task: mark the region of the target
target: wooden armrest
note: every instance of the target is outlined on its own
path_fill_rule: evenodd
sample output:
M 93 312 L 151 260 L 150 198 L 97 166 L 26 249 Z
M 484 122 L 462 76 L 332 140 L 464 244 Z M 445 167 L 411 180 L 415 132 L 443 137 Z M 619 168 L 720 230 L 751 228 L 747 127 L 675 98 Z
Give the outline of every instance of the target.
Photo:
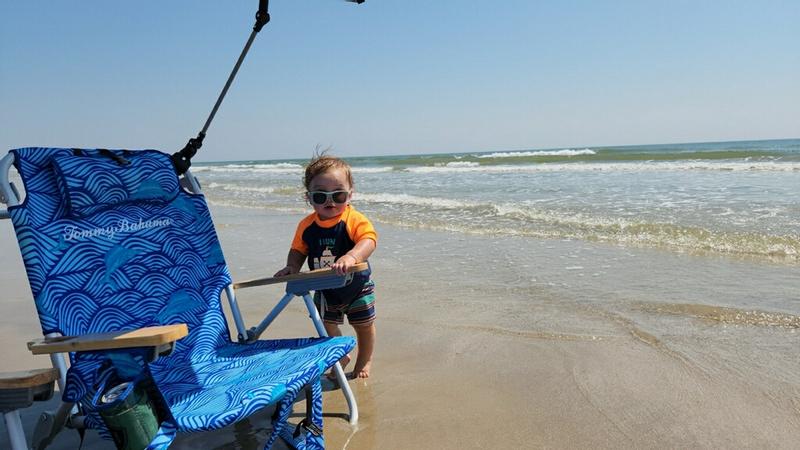
M 186 324 L 147 327 L 135 330 L 91 334 L 85 335 L 38 339 L 27 344 L 30 351 L 34 354 L 46 354 L 62 352 L 88 351 L 140 347 L 155 347 L 174 342 L 188 335 L 188 328 Z
M 329 268 L 325 268 L 306 272 L 302 272 L 294 274 L 277 277 L 261 278 L 239 282 L 232 285 L 234 289 L 267 285 L 295 281 L 334 276 L 339 276 L 335 271 Z M 369 268 L 369 263 L 363 262 L 353 266 L 348 269 L 347 273 L 353 273 L 365 271 Z
M 17 389 L 35 387 L 51 383 L 58 378 L 58 373 L 56 369 L 52 368 L 46 369 L 36 369 L 23 371 L 0 373 L 0 389 Z

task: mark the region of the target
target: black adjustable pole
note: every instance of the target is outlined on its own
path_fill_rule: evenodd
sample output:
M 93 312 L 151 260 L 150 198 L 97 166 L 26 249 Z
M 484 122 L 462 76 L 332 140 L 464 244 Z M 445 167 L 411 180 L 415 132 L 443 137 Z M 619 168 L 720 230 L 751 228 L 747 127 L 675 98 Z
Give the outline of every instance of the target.
M 195 138 L 190 138 L 184 148 L 170 156 L 178 176 L 183 174 L 191 167 L 191 159 L 202 146 L 206 133 L 235 77 L 251 46 L 257 34 L 270 20 L 270 16 L 268 12 L 269 0 L 259 0 L 259 6 L 256 16 L 256 21 L 252 31 L 226 83 L 202 129 Z M 354 3 L 362 4 L 366 0 L 345 0 Z
M 256 21 L 252 31 L 232 71 L 213 108 L 202 129 L 195 138 L 190 138 L 185 147 L 171 156 L 172 162 L 178 175 L 184 174 L 191 167 L 191 159 L 201 147 L 207 131 L 232 83 L 236 76 L 240 67 L 246 56 L 257 34 L 270 20 L 268 9 L 269 0 L 259 0 L 259 6 L 256 16 Z

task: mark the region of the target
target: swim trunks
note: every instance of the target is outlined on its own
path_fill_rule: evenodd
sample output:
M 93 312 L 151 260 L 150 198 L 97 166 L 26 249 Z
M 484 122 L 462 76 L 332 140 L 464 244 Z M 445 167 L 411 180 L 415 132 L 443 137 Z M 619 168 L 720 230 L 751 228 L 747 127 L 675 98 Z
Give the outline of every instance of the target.
M 317 308 L 325 322 L 340 324 L 344 324 L 344 315 L 347 315 L 348 321 L 350 325 L 355 326 L 368 325 L 374 322 L 376 316 L 374 304 L 375 300 L 374 293 L 374 283 L 371 279 L 363 287 L 361 293 L 348 303 L 339 303 L 329 302 L 326 295 L 325 310 L 321 312 L 321 299 L 322 291 L 315 292 L 314 301 Z

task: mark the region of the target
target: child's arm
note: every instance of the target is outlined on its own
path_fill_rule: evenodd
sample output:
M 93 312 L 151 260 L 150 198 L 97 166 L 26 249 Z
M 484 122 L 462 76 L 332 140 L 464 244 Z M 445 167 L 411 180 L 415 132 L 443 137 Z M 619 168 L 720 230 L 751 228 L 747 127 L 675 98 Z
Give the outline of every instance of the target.
M 277 272 L 272 276 L 277 277 L 298 273 L 306 259 L 306 255 L 294 249 L 291 249 L 287 257 L 287 263 L 285 267 Z
M 338 258 L 338 260 L 330 267 L 340 275 L 346 274 L 348 269 L 354 265 L 367 260 L 375 250 L 376 246 L 376 241 L 370 238 L 365 238 L 358 242 L 350 251 Z

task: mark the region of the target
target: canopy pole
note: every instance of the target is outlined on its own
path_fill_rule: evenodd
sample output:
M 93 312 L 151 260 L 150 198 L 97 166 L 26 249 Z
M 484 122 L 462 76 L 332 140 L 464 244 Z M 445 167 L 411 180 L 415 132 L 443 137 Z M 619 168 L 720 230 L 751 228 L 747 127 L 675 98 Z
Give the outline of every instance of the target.
M 191 167 L 191 159 L 202 146 L 207 131 L 232 83 L 252 44 L 257 34 L 270 20 L 270 16 L 268 12 L 269 0 L 259 0 L 259 6 L 256 16 L 256 21 L 252 31 L 226 83 L 202 129 L 195 138 L 190 138 L 185 146 L 179 151 L 170 156 L 177 174 L 182 175 Z M 365 0 L 345 0 L 352 3 L 363 4 Z
M 184 148 L 172 155 L 171 158 L 176 171 L 179 176 L 185 173 L 191 167 L 191 159 L 201 147 L 207 131 L 236 76 L 258 32 L 269 22 L 270 18 L 268 11 L 269 0 L 259 0 L 259 6 L 256 16 L 256 22 L 250 35 L 211 112 L 206 121 L 202 129 L 195 138 L 190 138 Z

